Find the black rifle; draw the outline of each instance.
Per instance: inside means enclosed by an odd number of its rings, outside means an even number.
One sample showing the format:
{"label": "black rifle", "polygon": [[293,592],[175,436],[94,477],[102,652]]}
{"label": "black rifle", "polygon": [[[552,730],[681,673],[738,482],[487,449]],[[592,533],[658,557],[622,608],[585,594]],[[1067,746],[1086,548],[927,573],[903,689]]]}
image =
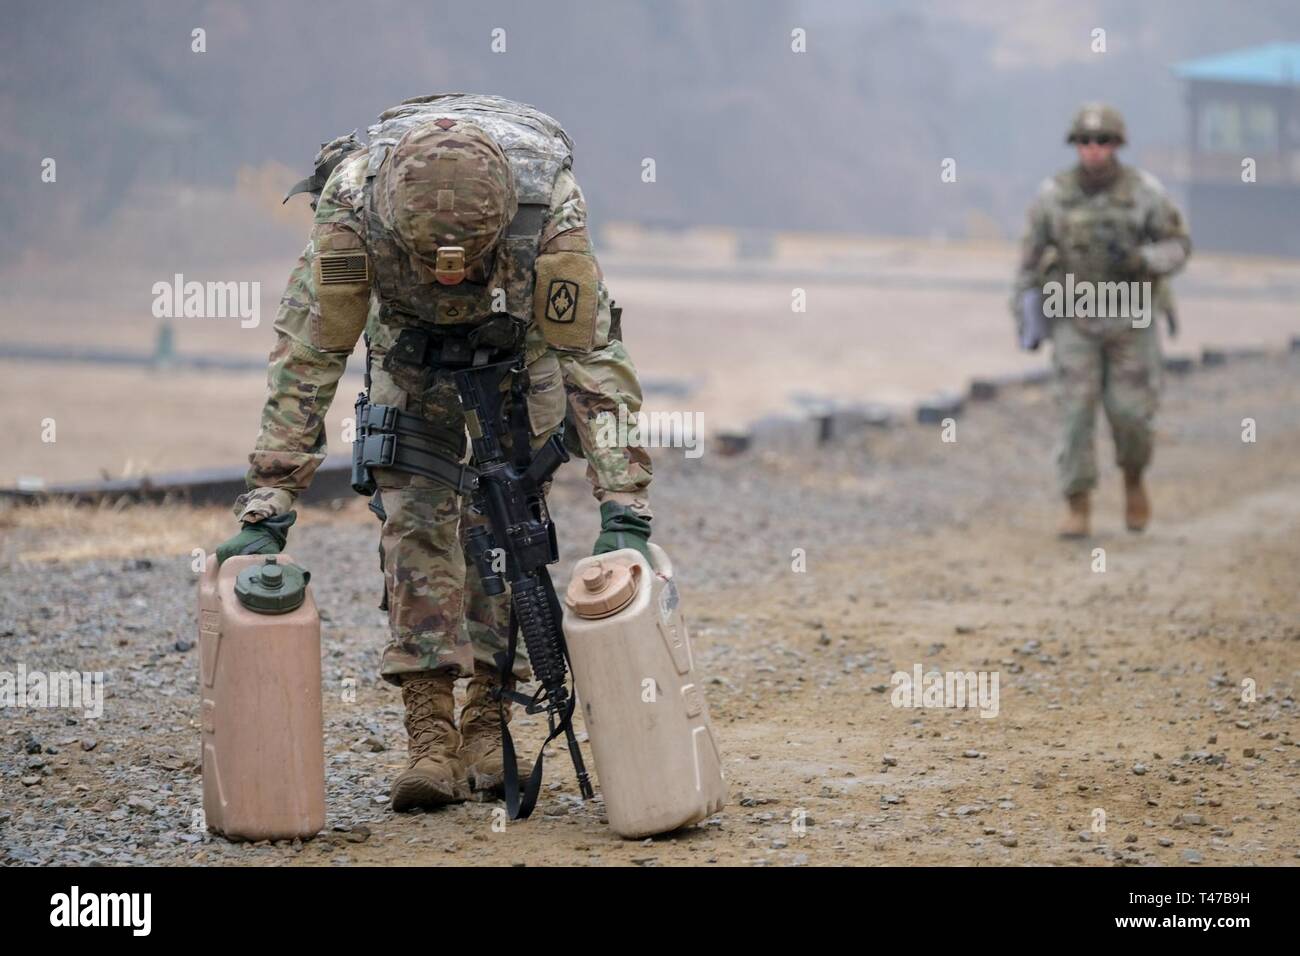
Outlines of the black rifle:
{"label": "black rifle", "polygon": [[[552,435],[536,452],[530,448],[524,370],[518,359],[466,367],[453,372],[472,445],[471,465],[458,465],[434,444],[423,422],[390,406],[370,405],[364,394],[358,398],[353,487],[362,494],[374,494],[375,486],[369,467],[379,465],[424,475],[448,485],[459,494],[470,493],[475,510],[489,520],[466,531],[464,551],[477,570],[487,595],[501,595],[509,584],[511,603],[507,651],[497,654],[506,800],[510,819],[527,819],[535,806],[542,778],[543,756],[540,752],[521,796],[514,747],[506,722],[507,700],[522,704],[528,714],[546,712],[549,734],[542,748],[564,732],[583,799],[594,795],[572,725],[576,699],[568,682],[568,654],[562,629],[562,613],[547,566],[559,560],[556,533],[545,504],[543,486],[569,457],[560,435]],[[513,666],[520,631],[539,687],[532,697],[514,690]],[[503,441],[507,387],[512,400],[509,454]]]}
{"label": "black rifle", "polygon": [[[542,488],[560,465],[570,459],[560,435],[552,435],[535,453],[530,447],[523,369],[509,361],[458,370],[455,378],[472,445],[472,462],[478,477],[473,493],[474,509],[488,518],[488,525],[471,527],[466,535],[466,554],[477,568],[487,595],[501,594],[509,582],[511,607],[507,652],[496,655],[500,671],[501,719],[507,807],[512,819],[527,818],[535,805],[542,778],[542,756],[540,752],[521,798],[518,787],[514,747],[505,719],[506,699],[520,702],[528,713],[546,712],[549,733],[544,745],[564,733],[583,799],[594,795],[572,725],[576,697],[566,683],[569,667],[559,602],[547,566],[559,560],[556,532],[546,507]],[[539,689],[531,698],[512,690],[512,675],[517,636],[521,631]],[[510,378],[512,401],[512,449],[508,457],[502,442],[504,381]],[[505,581],[497,569],[497,555],[504,556]]]}

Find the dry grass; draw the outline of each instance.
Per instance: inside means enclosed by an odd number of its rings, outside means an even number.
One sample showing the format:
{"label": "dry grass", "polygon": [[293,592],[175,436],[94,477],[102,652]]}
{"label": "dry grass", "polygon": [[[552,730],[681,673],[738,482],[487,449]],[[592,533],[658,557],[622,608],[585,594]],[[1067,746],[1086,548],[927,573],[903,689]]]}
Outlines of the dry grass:
{"label": "dry grass", "polygon": [[[123,501],[90,505],[51,501],[35,505],[0,504],[0,560],[27,563],[72,562],[90,559],[130,558],[164,554],[188,554],[196,548],[211,549],[238,530],[230,509],[222,506],[195,507],[182,504],[154,504]],[[376,522],[362,498],[306,508],[300,506],[298,525],[335,522]]]}
{"label": "dry grass", "polygon": [[196,547],[209,547],[233,533],[230,510],[217,507],[196,508],[178,505],[129,504],[75,505],[56,501],[32,506],[11,505],[0,509],[0,526],[6,542],[0,551],[5,557],[24,563],[68,562],[99,558],[128,558],[150,554],[185,553]]}
{"label": "dry grass", "polygon": [[[707,432],[746,424],[769,413],[797,413],[810,401],[909,403],[942,389],[961,389],[969,377],[1042,368],[1048,356],[1016,352],[1007,307],[1007,293],[1016,253],[1014,247],[804,236],[784,239],[766,277],[732,272],[725,256],[709,281],[676,271],[676,259],[655,257],[657,239],[635,236],[617,247],[605,264],[613,292],[625,309],[625,339],[643,380],[674,383],[687,393],[647,391],[647,410],[700,412]],[[0,363],[0,431],[10,438],[0,462],[0,486],[34,477],[52,483],[242,465],[255,442],[266,389],[265,374],[4,361]],[[1299,331],[1294,303],[1284,297],[1235,299],[1222,290],[1266,289],[1300,282],[1300,262],[1197,257],[1191,261],[1186,282],[1221,290],[1214,296],[1181,295],[1183,329],[1169,351],[1192,356],[1204,345],[1261,345],[1277,350]],[[58,295],[12,302],[0,321],[0,340],[147,349],[156,327],[133,312],[115,317],[67,309]],[[214,322],[178,322],[177,348],[188,353],[237,354],[263,360],[275,342],[267,315],[255,330]],[[347,451],[342,429],[361,384],[358,354],[325,420],[330,451]],[[787,271],[809,265],[807,314],[793,314]],[[818,278],[830,267],[860,271],[856,280]],[[57,423],[57,441],[42,441],[46,418]],[[706,232],[694,249],[719,243]],[[41,315],[38,331],[20,316]]]}

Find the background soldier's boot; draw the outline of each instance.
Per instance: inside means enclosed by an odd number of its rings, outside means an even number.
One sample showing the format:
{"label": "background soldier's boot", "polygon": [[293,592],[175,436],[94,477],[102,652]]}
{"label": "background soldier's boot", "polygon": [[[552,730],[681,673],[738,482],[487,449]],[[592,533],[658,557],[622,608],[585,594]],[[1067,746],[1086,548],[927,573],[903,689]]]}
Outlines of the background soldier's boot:
{"label": "background soldier's boot", "polygon": [[1150,503],[1139,472],[1126,472],[1124,477],[1125,495],[1125,520],[1128,530],[1136,532],[1143,531],[1149,522],[1151,513]]}
{"label": "background soldier's boot", "polygon": [[408,734],[409,767],[396,778],[392,788],[392,809],[399,812],[411,809],[464,801],[468,796],[465,769],[457,756],[460,740],[453,723],[454,704],[452,675],[441,674],[437,676],[406,678],[401,687],[406,714],[405,723]]}
{"label": "background soldier's boot", "polygon": [[[460,718],[461,747],[458,755],[465,766],[471,789],[486,797],[500,797],[504,791],[504,768],[499,703],[491,697],[491,690],[499,685],[497,669],[476,661],[475,672],[468,684],[466,700]],[[521,787],[528,774],[527,768],[519,768]],[[512,709],[512,704],[506,708],[509,723]]]}
{"label": "background soldier's boot", "polygon": [[1090,515],[1089,494],[1085,492],[1078,492],[1067,496],[1068,513],[1059,527],[1059,536],[1065,538],[1081,538],[1087,536],[1089,532],[1089,519]]}

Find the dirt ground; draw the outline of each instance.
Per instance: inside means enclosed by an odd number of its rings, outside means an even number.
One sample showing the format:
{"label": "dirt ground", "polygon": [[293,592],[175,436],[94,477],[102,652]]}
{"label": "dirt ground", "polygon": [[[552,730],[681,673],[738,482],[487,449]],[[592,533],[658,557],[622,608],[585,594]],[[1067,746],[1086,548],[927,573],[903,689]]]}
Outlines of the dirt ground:
{"label": "dirt ground", "polygon": [[[376,609],[375,523],[360,504],[305,511],[290,543],[294,556],[309,567],[324,620],[329,828],[315,840],[274,845],[235,844],[193,828],[200,792],[192,547],[211,547],[229,525],[226,513],[168,508],[10,510],[0,514],[0,668],[104,670],[108,697],[98,721],[64,710],[12,709],[0,734],[0,858],[3,862],[447,865],[1287,864],[1300,860],[1296,688],[1300,660],[1300,353],[1209,368],[1168,380],[1151,480],[1156,518],[1146,535],[1124,533],[1105,426],[1099,426],[1104,473],[1091,540],[1065,543],[1051,536],[1059,505],[1052,491],[1050,395],[1030,387],[967,408],[950,443],[935,425],[870,429],[823,448],[771,445],[734,458],[657,453],[655,538],[673,555],[728,779],[728,807],[701,825],[653,840],[623,842],[603,823],[600,799],[583,805],[562,752],[555,751],[535,818],[494,829],[496,804],[472,803],[396,817],[383,804],[404,756],[397,693],[374,676],[385,629]],[[986,672],[1000,681],[996,717],[970,709],[893,707],[893,674],[922,670]],[[566,469],[553,494],[564,550],[558,581],[595,536],[596,513],[577,468]],[[517,720],[528,753],[539,738],[536,721]],[[1255,420],[1258,440],[1242,442],[1244,418]],[[338,690],[354,679],[355,701]]]}

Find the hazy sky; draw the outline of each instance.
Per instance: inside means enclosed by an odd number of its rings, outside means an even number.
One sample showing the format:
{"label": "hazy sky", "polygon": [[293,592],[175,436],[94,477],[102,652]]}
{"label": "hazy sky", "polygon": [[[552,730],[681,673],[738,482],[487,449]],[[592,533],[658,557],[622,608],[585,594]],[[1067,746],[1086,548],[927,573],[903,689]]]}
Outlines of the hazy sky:
{"label": "hazy sky", "polygon": [[[530,102],[561,119],[577,141],[576,166],[595,218],[929,235],[1013,234],[1035,182],[1070,159],[1061,142],[1068,116],[1080,101],[1097,96],[1115,101],[1130,117],[1133,158],[1184,142],[1185,110],[1169,64],[1180,59],[1278,39],[1300,39],[1300,5],[1291,0],[1147,0],[928,2],[700,2],[374,2],[79,2],[4,3],[5,30],[0,37],[0,117],[8,134],[0,142],[10,172],[0,183],[7,224],[0,251],[9,265],[23,249],[119,228],[145,206],[168,215],[167,197],[187,188],[275,192],[305,173],[320,141],[371,122],[380,110],[410,95],[453,90],[494,92]],[[938,166],[946,156],[958,160],[958,184],[940,184]],[[44,157],[58,161],[57,189],[39,181]],[[656,159],[657,183],[640,182],[641,162]],[[806,30],[806,53],[791,52],[791,30]],[[1107,31],[1104,55],[1089,47],[1096,27]],[[206,52],[191,50],[194,28],[206,31]],[[505,30],[505,53],[491,50],[495,28]]]}

